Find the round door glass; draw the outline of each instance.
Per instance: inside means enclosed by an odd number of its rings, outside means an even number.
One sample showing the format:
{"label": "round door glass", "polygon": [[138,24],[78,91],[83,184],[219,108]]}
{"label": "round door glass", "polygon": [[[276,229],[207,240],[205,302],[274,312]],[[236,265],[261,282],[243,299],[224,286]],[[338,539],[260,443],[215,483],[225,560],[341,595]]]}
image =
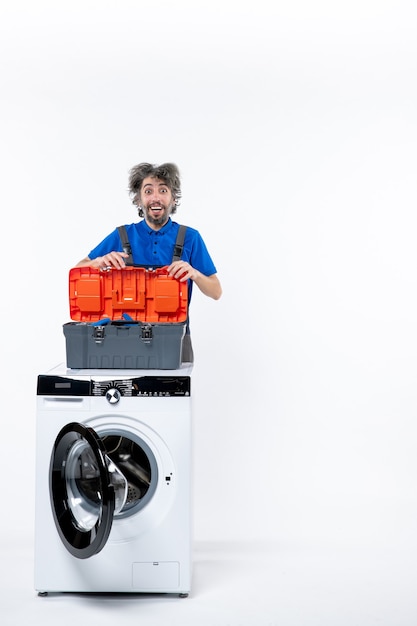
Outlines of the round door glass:
{"label": "round door glass", "polygon": [[[99,464],[95,454],[86,440],[78,439],[73,444],[69,450],[65,467],[65,478],[68,501],[68,505],[77,526],[81,531],[90,531],[101,519],[102,511],[101,478]],[[125,478],[109,457],[105,454],[105,460],[115,495],[115,515],[125,506],[128,493],[128,485]]]}
{"label": "round door glass", "polygon": [[68,454],[67,461],[65,467],[65,479],[68,505],[77,526],[81,531],[90,531],[97,523],[101,517],[101,478],[98,465],[91,448],[85,440],[80,439],[73,444]]}
{"label": "round door glass", "polygon": [[73,555],[79,558],[87,558],[99,552],[104,546],[110,533],[116,504],[121,508],[127,496],[127,484],[124,478],[106,455],[100,439],[94,430],[78,423],[70,423],[61,430],[56,439],[51,459],[50,472],[50,488],[52,511],[58,532],[64,544]]}
{"label": "round door glass", "polygon": [[[83,531],[90,530],[101,520],[102,510],[101,483],[100,468],[96,456],[88,443],[83,439],[78,439],[72,446],[69,452],[65,466],[65,479],[68,498],[68,505],[78,528]],[[111,482],[114,489],[115,502],[114,513],[119,513],[124,507],[128,493],[128,485],[125,478],[109,457],[105,454],[105,459]]]}

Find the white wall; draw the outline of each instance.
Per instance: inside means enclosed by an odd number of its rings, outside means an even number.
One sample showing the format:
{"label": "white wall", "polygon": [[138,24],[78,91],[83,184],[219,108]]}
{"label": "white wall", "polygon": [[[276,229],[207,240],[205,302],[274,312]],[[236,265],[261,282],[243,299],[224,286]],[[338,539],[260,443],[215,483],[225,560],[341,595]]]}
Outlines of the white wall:
{"label": "white wall", "polygon": [[[183,175],[183,198],[177,220],[200,229],[214,258],[225,293],[221,301],[213,303],[196,292],[191,311],[196,360],[194,380],[195,418],[195,535],[198,540],[232,539],[368,541],[372,537],[411,532],[417,512],[416,337],[417,304],[416,287],[416,65],[417,53],[414,3],[401,0],[250,2],[167,0],[151,3],[128,0],[17,1],[0,9],[1,95],[0,102],[3,296],[2,301],[2,454],[3,492],[11,506],[10,527],[32,532],[36,374],[66,359],[62,324],[68,320],[67,270],[118,224],[136,220],[127,193],[127,172],[135,162],[177,161]],[[17,515],[27,501],[27,516]]]}

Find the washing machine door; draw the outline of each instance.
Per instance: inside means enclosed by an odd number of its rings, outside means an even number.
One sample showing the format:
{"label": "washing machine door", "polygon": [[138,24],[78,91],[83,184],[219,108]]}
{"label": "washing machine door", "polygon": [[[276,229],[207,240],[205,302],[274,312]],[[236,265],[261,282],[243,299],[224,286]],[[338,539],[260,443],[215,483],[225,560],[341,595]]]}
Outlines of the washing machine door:
{"label": "washing machine door", "polygon": [[115,482],[112,478],[104,447],[98,435],[93,429],[78,423],[70,423],[61,430],[56,439],[52,453],[50,469],[50,493],[52,509],[58,533],[65,546],[72,555],[79,558],[88,558],[102,550],[110,534],[116,503],[116,495]]}

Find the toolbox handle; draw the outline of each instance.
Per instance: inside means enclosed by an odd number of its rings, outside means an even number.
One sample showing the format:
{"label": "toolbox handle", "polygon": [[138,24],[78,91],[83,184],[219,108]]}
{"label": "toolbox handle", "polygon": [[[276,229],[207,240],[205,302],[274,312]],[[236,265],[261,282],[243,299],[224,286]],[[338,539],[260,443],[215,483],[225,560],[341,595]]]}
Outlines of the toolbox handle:
{"label": "toolbox handle", "polygon": [[124,326],[129,327],[127,326],[138,325],[142,323],[139,321],[135,321],[128,313],[123,313],[122,316],[123,319],[117,320],[112,320],[109,318],[103,318],[100,320],[93,322],[91,322],[91,326],[96,326],[115,325]]}

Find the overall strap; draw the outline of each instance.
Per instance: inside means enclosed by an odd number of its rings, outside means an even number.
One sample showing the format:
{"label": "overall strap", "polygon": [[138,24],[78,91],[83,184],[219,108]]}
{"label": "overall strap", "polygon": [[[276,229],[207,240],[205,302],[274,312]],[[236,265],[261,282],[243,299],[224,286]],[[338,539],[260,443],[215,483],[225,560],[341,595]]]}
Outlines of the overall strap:
{"label": "overall strap", "polygon": [[177,236],[176,242],[174,247],[174,251],[173,255],[172,262],[180,260],[182,253],[185,236],[185,234],[187,227],[183,225],[180,225]]}
{"label": "overall strap", "polygon": [[125,260],[126,265],[133,265],[133,259],[132,252],[129,240],[127,234],[126,229],[124,225],[122,225],[117,227],[118,232],[122,243],[123,251],[129,255]]}
{"label": "overall strap", "polygon": [[[117,227],[118,232],[122,243],[123,251],[129,255],[125,261],[126,265],[133,265],[133,259],[131,247],[127,234],[125,226],[123,225]],[[180,260],[182,254],[183,246],[185,238],[185,234],[187,227],[183,225],[180,225],[175,243],[172,261]]]}

